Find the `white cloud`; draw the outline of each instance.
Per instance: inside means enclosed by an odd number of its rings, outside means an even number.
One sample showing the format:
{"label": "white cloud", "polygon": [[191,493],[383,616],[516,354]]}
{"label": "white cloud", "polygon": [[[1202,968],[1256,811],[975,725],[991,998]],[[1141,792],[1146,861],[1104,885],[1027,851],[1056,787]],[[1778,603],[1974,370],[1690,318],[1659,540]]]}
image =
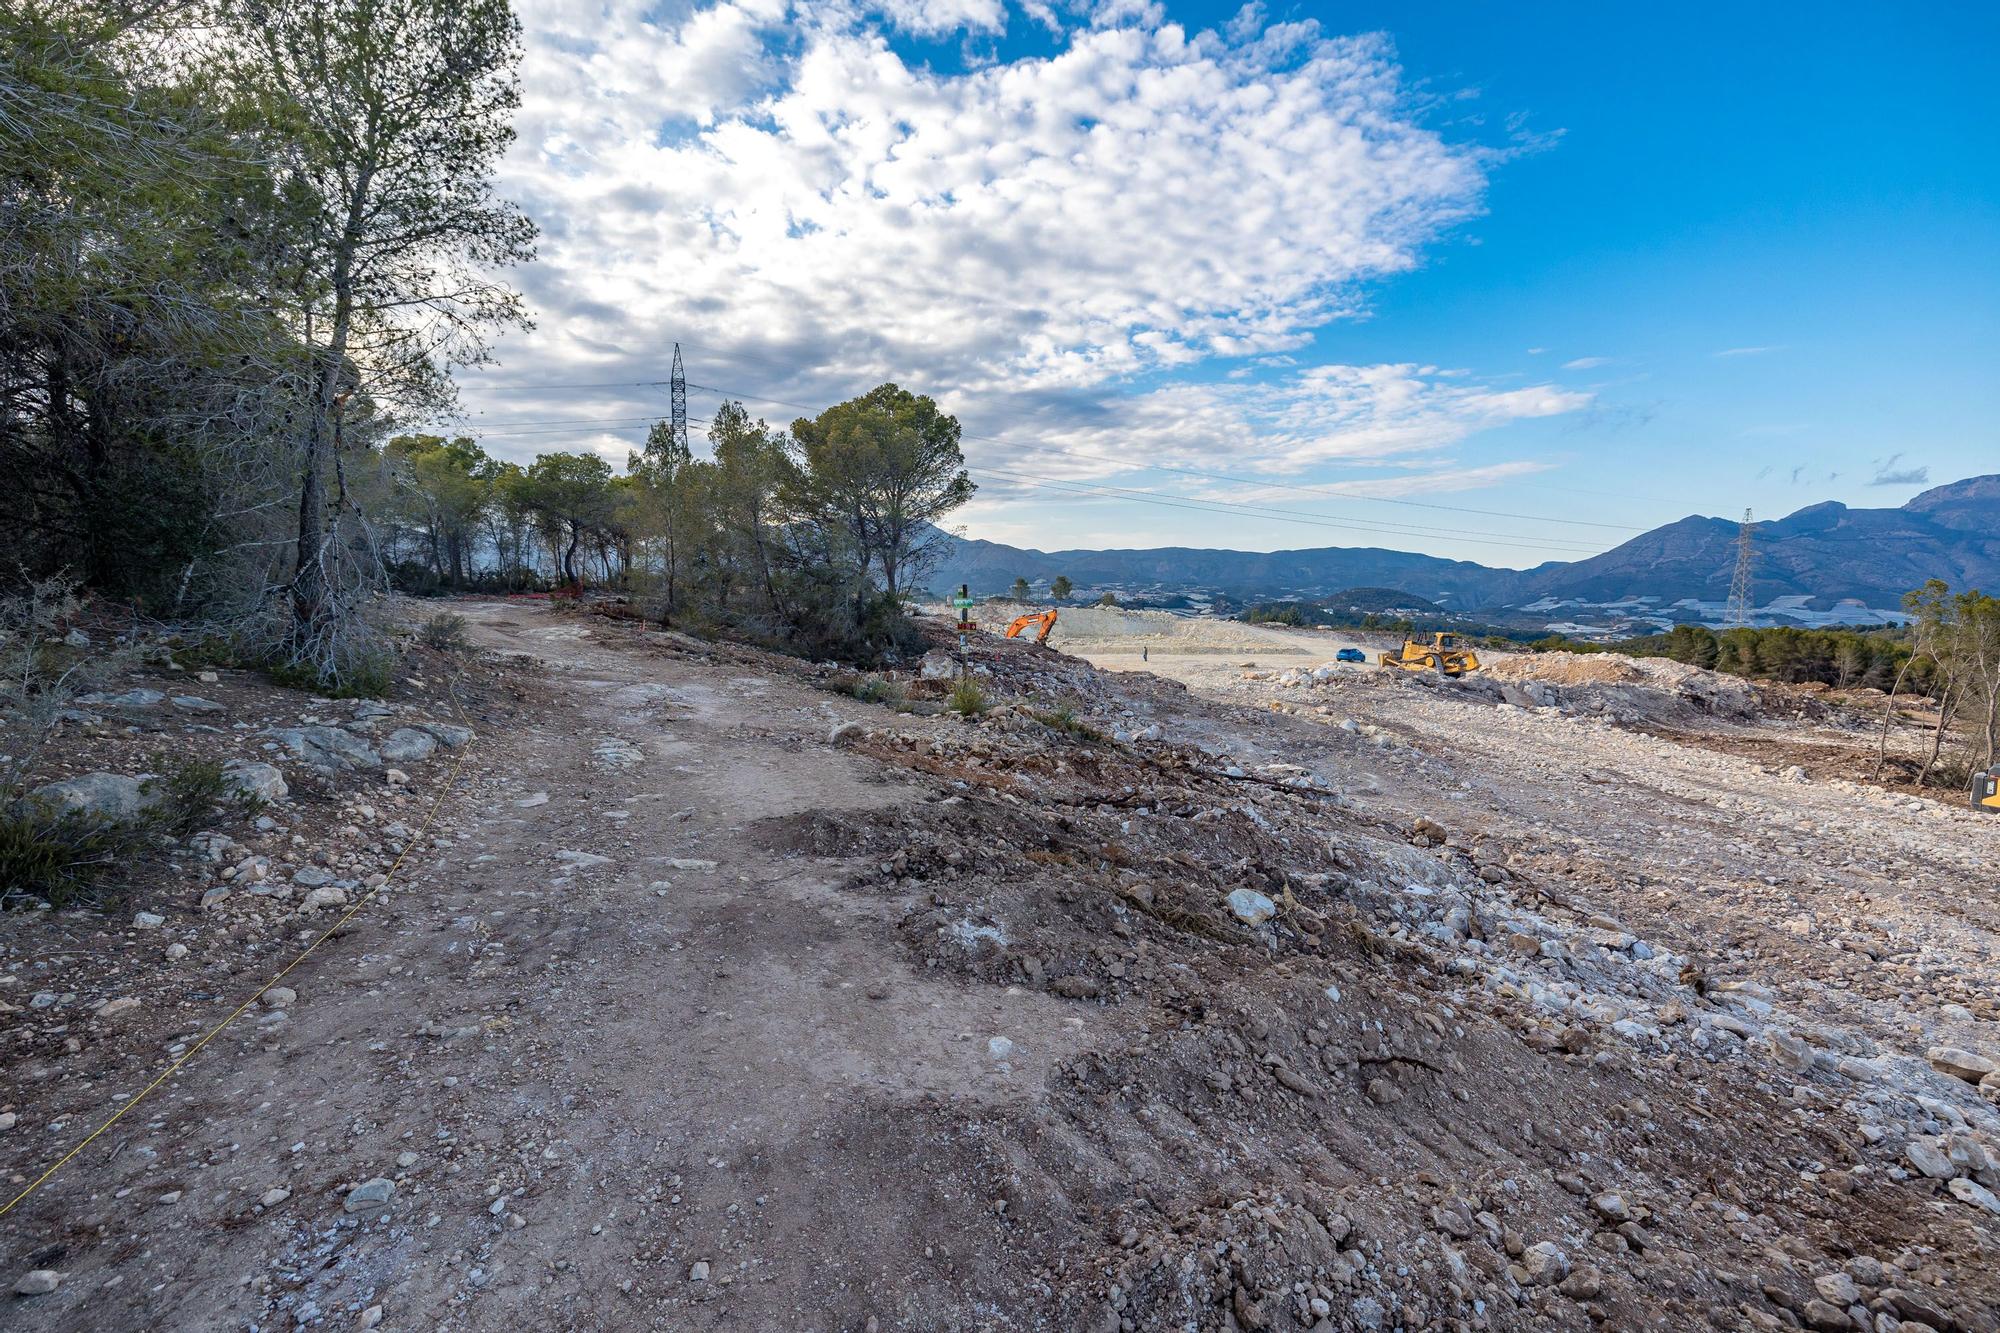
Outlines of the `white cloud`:
{"label": "white cloud", "polygon": [[[1394,462],[1422,465],[1422,456],[1452,446],[1485,429],[1582,410],[1592,402],[1591,395],[1546,385],[1501,389],[1438,368],[1407,365],[1315,366],[1273,383],[1172,384],[1118,400],[1095,418],[1072,419],[1058,410],[1037,416],[1028,402],[1017,406],[1019,445],[972,439],[967,450],[977,461],[1011,457],[1009,465],[1060,478],[1104,477],[1151,463],[1288,477],[1327,465],[1355,466]],[[1143,453],[1134,454],[1134,441],[1143,442]],[[1510,474],[1491,473],[1489,483]]]}
{"label": "white cloud", "polygon": [[[1499,424],[1578,410],[1590,397],[1546,385],[1500,388],[1434,366],[1299,366],[1314,329],[1356,312],[1365,284],[1416,266],[1425,247],[1480,207],[1486,157],[1447,142],[1417,118],[1383,38],[1326,36],[1311,22],[1269,26],[1253,2],[1221,32],[1188,33],[1142,0],[1097,4],[1054,56],[949,73],[906,62],[889,34],[992,34],[1007,24],[1000,0],[893,0],[875,9],[787,0],[722,0],[664,22],[644,0],[520,0],[527,50],[519,140],[499,183],[544,225],[540,261],[517,274],[541,327],[504,343],[488,385],[662,380],[674,341],[688,343],[689,379],[735,392],[823,405],[888,378],[937,396],[963,420],[974,461],[1030,458],[1053,475],[1104,476],[1108,467],[1055,449],[1113,454],[1126,468],[1145,458],[1216,463],[1282,476],[1325,464],[1417,457]],[[493,420],[662,411],[653,391],[497,394],[468,376],[467,403]],[[1258,368],[1253,382],[1190,378],[1215,359]],[[560,436],[493,440],[505,452],[584,446]],[[782,422],[797,412],[751,399],[750,407]],[[1052,8],[1029,6],[1026,19],[1060,28]]]}
{"label": "white cloud", "polygon": [[1784,350],[1782,346],[1750,346],[1724,349],[1713,353],[1714,357],[1723,358],[1756,356]]}
{"label": "white cloud", "polygon": [[1573,359],[1562,364],[1562,369],[1569,370],[1587,370],[1610,364],[1611,358],[1599,356],[1587,356]]}

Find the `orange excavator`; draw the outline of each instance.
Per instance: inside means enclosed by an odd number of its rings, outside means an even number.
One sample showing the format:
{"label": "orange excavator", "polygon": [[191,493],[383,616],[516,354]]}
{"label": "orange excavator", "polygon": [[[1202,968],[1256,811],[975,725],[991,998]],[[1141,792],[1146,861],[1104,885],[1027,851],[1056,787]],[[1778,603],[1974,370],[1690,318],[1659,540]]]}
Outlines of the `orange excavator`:
{"label": "orange excavator", "polygon": [[1032,627],[1037,630],[1034,641],[1038,645],[1045,644],[1057,622],[1059,611],[1055,608],[1051,608],[1043,612],[1024,615],[1014,620],[1005,631],[1005,637],[1010,638],[1018,637],[1026,630]]}

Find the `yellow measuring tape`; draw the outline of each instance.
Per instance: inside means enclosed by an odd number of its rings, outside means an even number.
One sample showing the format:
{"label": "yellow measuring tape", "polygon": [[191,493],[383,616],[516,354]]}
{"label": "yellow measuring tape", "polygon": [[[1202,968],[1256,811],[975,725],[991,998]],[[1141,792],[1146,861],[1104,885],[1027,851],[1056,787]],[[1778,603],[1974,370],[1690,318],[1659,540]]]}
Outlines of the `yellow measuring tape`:
{"label": "yellow measuring tape", "polygon": [[[299,954],[97,1128],[0,1207],[2,1217],[42,1186],[45,1182],[150,1095],[325,942],[361,912],[375,896],[390,885],[406,859],[428,833],[456,784],[473,744],[469,739],[459,753],[446,781],[420,827],[391,864],[382,883],[369,890],[348,911],[311,942]],[[452,700],[454,710],[463,725],[464,716],[454,693]]]}

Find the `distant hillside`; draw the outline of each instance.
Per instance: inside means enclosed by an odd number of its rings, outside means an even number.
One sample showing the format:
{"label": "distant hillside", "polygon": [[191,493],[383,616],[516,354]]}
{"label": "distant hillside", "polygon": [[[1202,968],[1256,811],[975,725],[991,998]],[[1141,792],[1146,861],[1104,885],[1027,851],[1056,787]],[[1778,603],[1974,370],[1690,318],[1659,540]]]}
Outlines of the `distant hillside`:
{"label": "distant hillside", "polygon": [[1408,588],[1433,601],[1473,604],[1516,586],[1522,575],[1469,562],[1376,548],[1322,548],[1261,553],[1191,548],[1039,551],[980,540],[955,540],[947,558],[929,581],[937,589],[968,583],[975,593],[1004,592],[1018,576],[1042,584],[1064,574],[1081,588],[1205,590],[1247,600],[1294,597],[1317,599],[1339,590],[1357,587]]}
{"label": "distant hillside", "polygon": [[1372,587],[1346,589],[1329,595],[1321,600],[1329,608],[1359,612],[1408,611],[1430,613],[1439,613],[1444,609],[1428,599],[1400,589]]}
{"label": "distant hillside", "polygon": [[[1064,574],[1080,587],[1211,592],[1243,600],[1329,600],[1346,593],[1413,595],[1445,609],[1492,612],[1573,601],[1598,605],[1640,599],[1662,609],[1686,598],[1721,604],[1728,595],[1738,524],[1726,519],[1690,515],[1580,562],[1554,562],[1519,571],[1378,548],[1321,548],[1263,553],[1187,548],[1040,551],[975,540],[958,540],[931,582],[938,588],[968,582],[976,593],[1003,592],[1018,576],[1042,583]],[[1848,598],[1877,609],[1896,609],[1904,592],[1935,576],[1959,588],[2000,589],[2000,474],[1935,487],[1896,509],[1856,509],[1829,501],[1756,526],[1755,600],[1765,606],[1790,597],[1795,605],[1823,611]]]}

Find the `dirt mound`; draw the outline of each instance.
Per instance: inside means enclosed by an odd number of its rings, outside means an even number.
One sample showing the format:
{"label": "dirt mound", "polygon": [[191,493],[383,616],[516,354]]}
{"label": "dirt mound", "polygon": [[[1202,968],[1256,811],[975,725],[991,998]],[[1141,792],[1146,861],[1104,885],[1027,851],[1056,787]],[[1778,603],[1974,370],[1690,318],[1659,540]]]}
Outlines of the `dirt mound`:
{"label": "dirt mound", "polygon": [[1522,653],[1497,658],[1488,669],[1493,676],[1505,680],[1532,679],[1565,686],[1614,683],[1621,684],[1647,680],[1649,676],[1628,657],[1605,654],[1581,654],[1566,652]]}
{"label": "dirt mound", "polygon": [[1621,725],[1649,727],[1690,727],[1709,719],[1741,723],[1757,720],[1763,711],[1757,690],[1746,680],[1662,658],[1629,658],[1621,655],[1556,653],[1510,655],[1496,659],[1482,675],[1488,676],[1487,689],[1497,682],[1503,700],[1521,707],[1557,707],[1571,712],[1600,716]]}

